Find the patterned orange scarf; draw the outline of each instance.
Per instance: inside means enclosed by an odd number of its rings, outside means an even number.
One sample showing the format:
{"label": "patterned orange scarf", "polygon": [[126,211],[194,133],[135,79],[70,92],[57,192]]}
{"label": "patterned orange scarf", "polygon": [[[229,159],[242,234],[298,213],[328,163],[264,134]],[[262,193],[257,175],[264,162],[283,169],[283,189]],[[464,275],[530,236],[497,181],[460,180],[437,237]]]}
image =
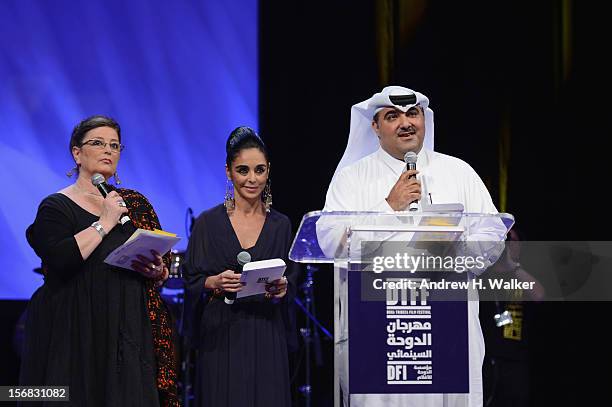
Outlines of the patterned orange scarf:
{"label": "patterned orange scarf", "polygon": [[[177,393],[177,373],[172,326],[169,313],[153,280],[148,280],[146,284],[148,315],[151,322],[154,349],[157,365],[156,381],[162,407],[179,407],[180,403]],[[129,209],[129,216],[136,227],[149,230],[161,229],[161,225],[153,208],[146,198],[136,191],[125,189],[119,189],[118,191],[125,201]],[[165,265],[169,268],[170,262],[170,257],[168,253],[164,258]]]}

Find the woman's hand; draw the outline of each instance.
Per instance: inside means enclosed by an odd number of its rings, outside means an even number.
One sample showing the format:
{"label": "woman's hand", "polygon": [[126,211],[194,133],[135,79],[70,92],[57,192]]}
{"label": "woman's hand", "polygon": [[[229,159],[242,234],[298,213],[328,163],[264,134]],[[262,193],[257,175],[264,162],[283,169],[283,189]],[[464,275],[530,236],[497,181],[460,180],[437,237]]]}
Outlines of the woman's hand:
{"label": "woman's hand", "polygon": [[111,191],[104,199],[99,221],[106,233],[109,233],[119,222],[123,214],[129,212],[122,197],[115,191]]}
{"label": "woman's hand", "polygon": [[287,280],[284,276],[280,279],[277,279],[266,285],[266,298],[279,299],[283,298],[286,294],[287,290]]}
{"label": "woman's hand", "polygon": [[140,261],[133,261],[131,265],[134,270],[145,277],[148,278],[161,281],[161,285],[168,277],[169,272],[166,266],[164,265],[162,256],[154,250],[151,249],[152,259],[139,255],[137,256]]}
{"label": "woman's hand", "polygon": [[216,289],[228,292],[238,292],[242,290],[242,285],[240,279],[241,274],[235,272],[231,270],[225,270],[225,271],[215,276],[210,277],[206,278],[205,287],[209,289]]}
{"label": "woman's hand", "polygon": [[163,285],[169,277],[169,270],[164,263],[163,268],[163,270],[161,278],[156,281],[156,287],[160,287],[163,286]]}

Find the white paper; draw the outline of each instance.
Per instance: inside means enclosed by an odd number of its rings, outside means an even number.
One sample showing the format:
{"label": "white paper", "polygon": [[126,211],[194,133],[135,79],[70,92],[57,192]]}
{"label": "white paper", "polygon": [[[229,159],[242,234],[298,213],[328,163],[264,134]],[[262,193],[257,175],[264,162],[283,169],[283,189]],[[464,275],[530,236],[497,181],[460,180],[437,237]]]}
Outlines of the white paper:
{"label": "white paper", "polygon": [[464,205],[461,203],[457,203],[435,204],[431,204],[426,201],[423,202],[422,209],[423,212],[431,212],[462,213],[464,210]]}
{"label": "white paper", "polygon": [[285,262],[281,258],[272,259],[250,262],[244,265],[240,280],[243,285],[242,290],[237,293],[236,298],[241,298],[254,295],[266,293],[265,286],[273,281],[281,278],[285,272],[286,266]]}
{"label": "white paper", "polygon": [[108,255],[104,262],[110,265],[133,270],[131,265],[133,261],[140,261],[136,255],[140,255],[152,259],[151,249],[163,255],[169,251],[180,239],[181,237],[169,236],[142,229],[138,229],[124,244],[116,249]]}

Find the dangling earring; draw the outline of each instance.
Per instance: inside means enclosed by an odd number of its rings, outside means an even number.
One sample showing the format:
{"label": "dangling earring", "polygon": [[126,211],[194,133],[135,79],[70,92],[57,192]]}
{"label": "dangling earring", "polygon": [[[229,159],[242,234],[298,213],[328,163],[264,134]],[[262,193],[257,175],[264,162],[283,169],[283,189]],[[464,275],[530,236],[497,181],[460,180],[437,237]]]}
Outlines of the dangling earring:
{"label": "dangling earring", "polygon": [[119,177],[118,178],[118,174],[116,171],[114,174],[114,179],[116,184],[119,185],[121,184],[121,181]]}
{"label": "dangling earring", "polygon": [[229,180],[231,179],[227,179],[226,182],[226,189],[224,201],[224,205],[227,211],[229,212],[234,210],[235,209],[235,205],[234,192],[233,183]]}
{"label": "dangling earring", "polygon": [[270,211],[272,204],[271,184],[271,180],[269,177],[263,192],[263,197],[264,205],[266,212],[270,212]]}
{"label": "dangling earring", "polygon": [[76,173],[78,173],[78,166],[76,166],[70,170],[67,173],[66,171],[66,175],[69,179],[70,178]]}

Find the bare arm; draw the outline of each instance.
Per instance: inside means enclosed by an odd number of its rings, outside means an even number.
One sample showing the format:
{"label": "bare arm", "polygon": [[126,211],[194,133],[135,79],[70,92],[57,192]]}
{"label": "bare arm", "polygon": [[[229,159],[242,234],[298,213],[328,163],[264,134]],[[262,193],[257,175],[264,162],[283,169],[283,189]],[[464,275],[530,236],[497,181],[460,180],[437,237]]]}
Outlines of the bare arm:
{"label": "bare arm", "polygon": [[[127,208],[118,204],[124,201],[116,191],[111,191],[104,200],[102,210],[99,221],[105,233],[108,234],[117,225],[122,214],[127,213]],[[74,236],[83,259],[86,260],[102,241],[103,239],[102,235],[92,227],[88,227]]]}

